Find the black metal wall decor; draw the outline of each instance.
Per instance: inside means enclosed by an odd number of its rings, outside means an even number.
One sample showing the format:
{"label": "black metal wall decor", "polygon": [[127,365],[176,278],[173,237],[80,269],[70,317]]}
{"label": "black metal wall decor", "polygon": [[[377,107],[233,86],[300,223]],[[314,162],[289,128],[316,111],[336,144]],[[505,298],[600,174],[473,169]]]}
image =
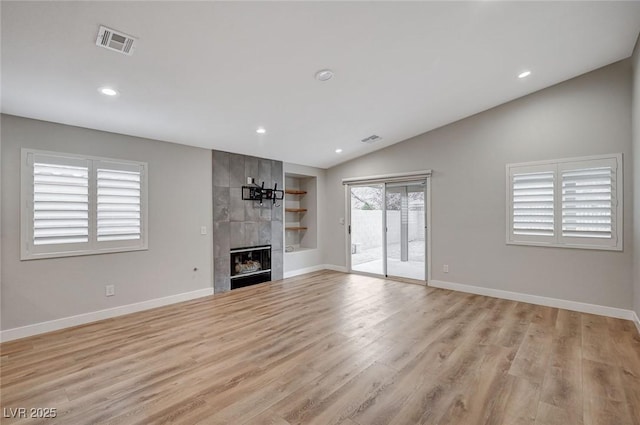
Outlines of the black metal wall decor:
{"label": "black metal wall decor", "polygon": [[284,198],[284,190],[277,190],[277,183],[275,183],[273,189],[267,188],[264,187],[265,183],[263,181],[261,187],[256,184],[249,186],[242,186],[242,199],[245,200],[258,201],[261,206],[264,200],[271,201],[274,206],[281,206],[275,202]]}

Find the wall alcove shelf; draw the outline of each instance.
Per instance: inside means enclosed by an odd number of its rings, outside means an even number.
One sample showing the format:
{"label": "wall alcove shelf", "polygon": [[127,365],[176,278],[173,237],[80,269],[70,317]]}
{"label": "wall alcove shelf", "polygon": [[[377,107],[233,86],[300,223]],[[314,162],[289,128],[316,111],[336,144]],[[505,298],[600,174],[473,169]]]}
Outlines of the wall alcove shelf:
{"label": "wall alcove shelf", "polygon": [[317,248],[317,181],[315,176],[311,176],[291,173],[285,173],[285,186],[284,214],[285,246],[292,248],[288,252],[292,252],[304,249],[313,249]]}
{"label": "wall alcove shelf", "polygon": [[286,189],[285,192],[286,194],[297,195],[303,195],[307,193],[307,191],[305,191],[297,189]]}

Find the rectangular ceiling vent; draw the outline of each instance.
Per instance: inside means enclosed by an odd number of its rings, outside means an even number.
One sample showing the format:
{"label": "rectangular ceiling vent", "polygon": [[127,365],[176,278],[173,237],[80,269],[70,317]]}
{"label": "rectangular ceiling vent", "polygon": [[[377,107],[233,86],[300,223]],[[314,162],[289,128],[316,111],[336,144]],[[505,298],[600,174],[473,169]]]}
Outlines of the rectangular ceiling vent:
{"label": "rectangular ceiling vent", "polygon": [[372,135],[368,137],[361,140],[361,142],[370,144],[381,140],[382,139],[380,136],[374,135]]}
{"label": "rectangular ceiling vent", "polygon": [[116,30],[111,29],[104,26],[100,26],[96,41],[96,45],[114,51],[122,53],[122,54],[131,55],[135,48],[136,38]]}

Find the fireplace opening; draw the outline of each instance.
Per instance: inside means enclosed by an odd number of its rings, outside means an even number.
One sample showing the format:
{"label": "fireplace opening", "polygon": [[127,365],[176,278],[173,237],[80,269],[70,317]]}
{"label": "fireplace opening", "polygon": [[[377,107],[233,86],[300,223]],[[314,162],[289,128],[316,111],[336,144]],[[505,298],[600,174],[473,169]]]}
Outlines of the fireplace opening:
{"label": "fireplace opening", "polygon": [[261,246],[239,248],[230,250],[230,263],[231,267],[230,274],[230,285],[232,290],[260,283],[271,281],[271,245],[263,245]]}

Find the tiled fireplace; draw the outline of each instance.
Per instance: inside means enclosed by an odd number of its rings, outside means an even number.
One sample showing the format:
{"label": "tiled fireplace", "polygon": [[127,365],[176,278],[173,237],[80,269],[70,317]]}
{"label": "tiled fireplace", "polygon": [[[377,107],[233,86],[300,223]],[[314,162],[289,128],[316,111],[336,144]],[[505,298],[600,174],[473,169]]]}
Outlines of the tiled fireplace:
{"label": "tiled fireplace", "polygon": [[281,203],[259,202],[242,199],[242,186],[248,185],[247,178],[252,177],[259,186],[264,182],[266,187],[271,188],[277,183],[278,188],[283,188],[283,162],[213,150],[213,236],[214,259],[214,289],[216,293],[228,291],[241,281],[232,284],[231,271],[235,266],[231,260],[231,251],[250,247],[271,246],[270,265],[270,280],[278,280],[283,278],[283,207]]}

